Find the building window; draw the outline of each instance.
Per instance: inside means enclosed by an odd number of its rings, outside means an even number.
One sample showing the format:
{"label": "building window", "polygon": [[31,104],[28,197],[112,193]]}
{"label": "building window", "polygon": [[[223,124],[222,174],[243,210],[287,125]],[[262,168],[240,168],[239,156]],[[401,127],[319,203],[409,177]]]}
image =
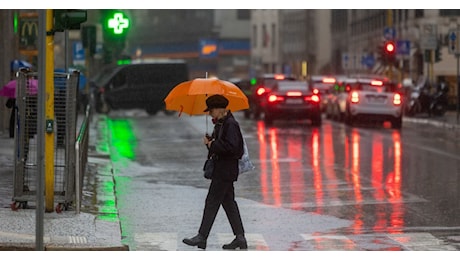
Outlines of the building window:
{"label": "building window", "polygon": [[255,49],[257,46],[257,26],[255,25],[253,25],[253,33],[252,37],[253,43],[252,41],[252,45]]}
{"label": "building window", "polygon": [[416,9],[415,12],[415,18],[420,18],[424,17],[424,10],[422,9]]}
{"label": "building window", "polygon": [[270,37],[268,32],[266,24],[263,24],[262,27],[262,47],[268,47]]}
{"label": "building window", "polygon": [[440,12],[440,16],[460,16],[460,10],[458,9],[441,9]]}
{"label": "building window", "polygon": [[274,24],[272,24],[271,33],[272,37],[271,38],[271,47],[274,48],[275,48],[276,44],[275,39],[276,41],[276,25]]}
{"label": "building window", "polygon": [[246,9],[238,9],[237,12],[237,19],[240,20],[250,20],[250,10]]}

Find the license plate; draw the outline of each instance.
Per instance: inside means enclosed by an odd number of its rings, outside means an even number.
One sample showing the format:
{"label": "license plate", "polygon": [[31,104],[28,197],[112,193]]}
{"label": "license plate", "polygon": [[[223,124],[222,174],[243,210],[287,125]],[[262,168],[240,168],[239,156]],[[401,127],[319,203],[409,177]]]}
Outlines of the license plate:
{"label": "license plate", "polygon": [[368,102],[370,103],[381,104],[385,103],[386,97],[380,96],[376,97],[374,96],[370,96],[372,97],[368,97]]}
{"label": "license plate", "polygon": [[302,99],[286,99],[286,104],[302,104]]}

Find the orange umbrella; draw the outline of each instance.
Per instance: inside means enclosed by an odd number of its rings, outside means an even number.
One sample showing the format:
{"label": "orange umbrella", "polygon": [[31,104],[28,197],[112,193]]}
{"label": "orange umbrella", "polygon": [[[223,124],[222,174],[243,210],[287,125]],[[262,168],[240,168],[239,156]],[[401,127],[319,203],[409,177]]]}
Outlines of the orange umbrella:
{"label": "orange umbrella", "polygon": [[180,116],[182,112],[192,115],[198,115],[209,114],[203,111],[207,108],[205,101],[208,97],[217,94],[225,96],[229,101],[228,109],[232,112],[249,108],[248,98],[240,88],[230,82],[213,78],[196,78],[196,79],[180,83],[171,90],[164,100],[166,106],[166,110],[178,111]]}

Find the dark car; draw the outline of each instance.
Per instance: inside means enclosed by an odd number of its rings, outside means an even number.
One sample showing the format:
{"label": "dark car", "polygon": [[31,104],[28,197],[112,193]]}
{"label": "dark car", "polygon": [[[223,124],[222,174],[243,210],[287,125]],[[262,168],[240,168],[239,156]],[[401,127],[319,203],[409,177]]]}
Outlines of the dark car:
{"label": "dark car", "polygon": [[250,118],[252,113],[254,119],[259,119],[262,112],[267,103],[266,100],[266,96],[270,93],[272,89],[278,82],[283,81],[293,81],[297,80],[293,77],[282,74],[265,74],[256,78],[255,82],[252,83],[250,93],[248,97],[250,108],[245,113],[246,118]]}
{"label": "dark car", "polygon": [[[251,95],[251,81],[248,79],[229,79],[228,81],[234,84],[243,91],[243,92],[248,98],[248,102]],[[251,111],[250,109],[246,109],[245,111],[244,109],[244,114],[245,118],[249,118],[250,116]]]}
{"label": "dark car", "polygon": [[120,65],[108,67],[103,70],[91,80],[90,85],[93,92],[95,108],[98,113],[107,113],[113,109],[145,109],[148,114],[153,115],[162,110],[170,114],[164,110],[165,106],[164,99],[175,86],[180,83],[189,80],[189,74],[187,64],[181,60],[160,60],[147,63],[143,63]]}
{"label": "dark car", "polygon": [[264,96],[264,101],[266,105],[262,108],[264,115],[264,120],[266,124],[270,124],[275,120],[307,119],[311,121],[312,125],[316,126],[320,126],[322,122],[321,111],[321,103],[320,96],[317,90],[313,90],[306,81],[280,81],[276,83],[268,94]]}

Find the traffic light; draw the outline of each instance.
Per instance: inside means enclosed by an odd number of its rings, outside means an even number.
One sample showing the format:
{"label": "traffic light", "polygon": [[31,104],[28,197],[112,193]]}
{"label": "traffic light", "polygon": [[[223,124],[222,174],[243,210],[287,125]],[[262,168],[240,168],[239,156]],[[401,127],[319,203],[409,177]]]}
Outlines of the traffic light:
{"label": "traffic light", "polygon": [[396,61],[396,44],[392,41],[386,41],[383,45],[382,56],[385,65],[394,65]]}
{"label": "traffic light", "polygon": [[435,51],[435,62],[440,62],[442,60],[440,47],[438,46]]}
{"label": "traffic light", "polygon": [[85,10],[73,9],[55,9],[57,10],[53,10],[54,26],[54,31],[63,32],[61,31],[68,30],[79,30],[80,28],[81,23],[82,23],[86,22],[87,18],[87,11]]}
{"label": "traffic light", "polygon": [[96,46],[96,26],[94,25],[86,25],[88,26],[83,26],[81,30],[81,36],[83,47],[88,49],[91,56],[95,54]]}

